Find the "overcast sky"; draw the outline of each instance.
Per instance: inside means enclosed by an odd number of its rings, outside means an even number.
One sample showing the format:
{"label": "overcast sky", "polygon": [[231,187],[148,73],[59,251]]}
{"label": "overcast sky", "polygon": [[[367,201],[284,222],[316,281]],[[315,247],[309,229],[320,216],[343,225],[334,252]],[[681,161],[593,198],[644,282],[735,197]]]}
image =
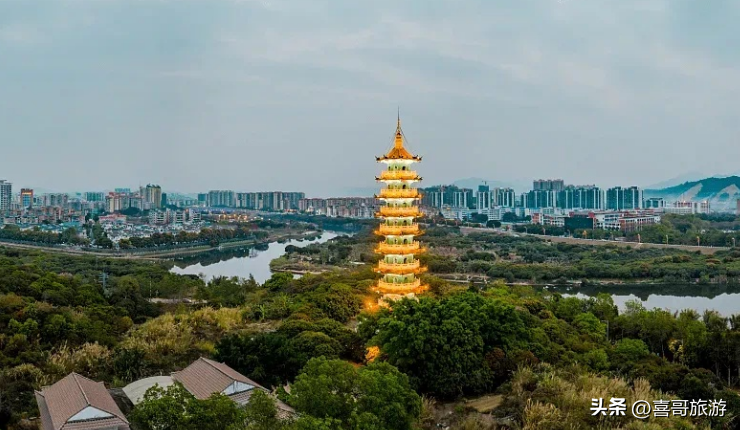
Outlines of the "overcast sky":
{"label": "overcast sky", "polygon": [[502,181],[530,180],[537,177],[559,177],[570,183],[644,186],[692,171],[723,175],[740,170],[740,30],[740,0],[325,0],[0,0],[0,177],[13,181],[15,189],[26,186],[62,191],[106,189],[158,182],[167,190],[194,192],[211,189],[304,191],[310,196],[343,195],[351,188],[375,187],[374,175],[381,167],[373,159],[391,147],[398,105],[411,150],[425,157],[419,168],[426,186],[473,176]]}

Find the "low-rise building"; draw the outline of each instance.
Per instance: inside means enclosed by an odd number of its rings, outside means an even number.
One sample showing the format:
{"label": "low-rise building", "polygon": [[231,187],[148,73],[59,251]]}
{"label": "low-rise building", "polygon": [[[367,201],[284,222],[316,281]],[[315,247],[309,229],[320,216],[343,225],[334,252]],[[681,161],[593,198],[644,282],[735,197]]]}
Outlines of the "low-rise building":
{"label": "low-rise building", "polygon": [[102,382],[95,382],[76,373],[72,373],[54,384],[34,393],[36,398],[40,413],[42,430],[130,430],[129,423]]}
{"label": "low-rise building", "polygon": [[565,214],[536,212],[531,215],[533,224],[563,227],[571,231],[579,229],[597,229],[626,231],[624,232],[637,231],[647,225],[659,224],[661,220],[661,216],[651,211],[612,211],[608,212],[572,212]]}
{"label": "low-rise building", "polygon": [[[200,358],[181,371],[173,373],[169,376],[161,376],[148,378],[136,381],[123,388],[124,392],[134,405],[140,404],[147,390],[155,385],[162,387],[167,387],[177,382],[181,384],[185,389],[198,399],[205,400],[215,394],[224,394],[239,405],[246,405],[254,392],[260,390],[269,394],[269,390],[223,363],[204,358]],[[276,404],[281,415],[288,416],[296,413],[291,407],[278,400]]]}
{"label": "low-rise building", "polygon": [[666,213],[682,215],[701,214],[707,214],[711,212],[711,206],[709,201],[694,202],[692,201],[677,201],[669,205],[666,205],[663,210]]}

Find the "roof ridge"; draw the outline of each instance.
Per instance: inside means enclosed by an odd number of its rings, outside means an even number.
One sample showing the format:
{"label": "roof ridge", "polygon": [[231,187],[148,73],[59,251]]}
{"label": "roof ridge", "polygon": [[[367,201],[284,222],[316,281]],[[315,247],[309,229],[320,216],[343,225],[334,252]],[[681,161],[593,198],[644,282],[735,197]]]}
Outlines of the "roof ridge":
{"label": "roof ridge", "polygon": [[220,363],[213,360],[208,359],[204,357],[200,357],[201,360],[203,360],[209,365],[228,378],[234,381],[237,381],[233,377],[229,375],[217,366],[214,365],[214,363],[218,364],[222,364],[225,365],[225,363]]}
{"label": "roof ridge", "polygon": [[86,402],[88,407],[92,406],[88,397],[84,390],[81,386],[77,378],[77,376],[81,376],[74,372],[71,375],[76,384],[78,388],[82,394]]}
{"label": "roof ridge", "polygon": [[[92,407],[101,411],[107,413],[128,423],[127,418],[126,420],[125,416],[120,415],[114,411],[106,410],[109,408],[103,408],[98,405],[92,405],[85,391],[80,384],[77,378],[78,377],[85,379],[90,382],[97,385],[101,385],[103,389],[107,392],[107,388],[103,382],[98,382],[79,374],[73,371],[70,375],[72,376],[77,386],[80,390],[84,398],[87,403],[87,407]],[[85,409],[85,408],[77,412],[78,413]]]}

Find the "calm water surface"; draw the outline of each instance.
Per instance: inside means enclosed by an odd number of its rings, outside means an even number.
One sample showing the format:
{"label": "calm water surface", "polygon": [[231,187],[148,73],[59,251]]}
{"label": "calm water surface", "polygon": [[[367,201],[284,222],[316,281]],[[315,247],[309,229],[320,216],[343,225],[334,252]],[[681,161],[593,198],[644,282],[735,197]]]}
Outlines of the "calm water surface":
{"label": "calm water surface", "polygon": [[[725,316],[740,313],[740,286],[694,285],[664,285],[659,284],[628,287],[621,286],[592,288],[552,288],[551,291],[558,292],[566,296],[575,296],[581,298],[595,297],[600,291],[611,294],[620,311],[624,311],[626,302],[634,300],[640,301],[647,309],[658,308],[676,312],[685,309],[693,309],[702,314],[706,310],[715,310]],[[303,247],[313,243],[322,243],[346,233],[324,231],[319,239],[311,240],[291,240],[281,244],[276,242],[270,243],[264,251],[249,248],[212,253],[178,262],[171,272],[179,274],[204,275],[207,280],[220,276],[248,278],[251,273],[257,282],[263,283],[273,275],[269,266],[270,261],[283,255],[288,245]]]}
{"label": "calm water surface", "polygon": [[263,283],[273,275],[269,266],[270,261],[285,254],[285,248],[289,245],[303,247],[315,243],[322,243],[342,235],[342,233],[324,231],[319,239],[313,240],[291,240],[281,244],[276,242],[271,243],[262,251],[250,248],[238,255],[231,251],[224,251],[220,259],[217,252],[216,259],[212,253],[202,257],[202,261],[182,267],[175,266],[170,270],[174,273],[179,274],[199,275],[203,274],[207,280],[220,276],[247,278],[252,274],[257,282]]}
{"label": "calm water surface", "polygon": [[[736,292],[737,288],[732,288],[718,287],[713,291],[706,291],[706,288],[697,288],[705,291],[697,291],[693,294],[689,291],[673,294],[662,291],[666,288],[659,286],[653,287],[643,287],[638,291],[631,293],[620,292],[611,294],[615,304],[619,307],[620,312],[625,310],[625,304],[629,301],[639,301],[647,309],[659,308],[668,310],[672,312],[679,312],[685,309],[693,309],[701,314],[706,310],[714,310],[725,316],[740,314],[740,292]],[[583,293],[579,292],[575,293],[571,292],[559,291],[565,296],[573,296],[581,298],[593,297],[597,294],[593,292]],[[602,292],[610,293],[606,290]]]}

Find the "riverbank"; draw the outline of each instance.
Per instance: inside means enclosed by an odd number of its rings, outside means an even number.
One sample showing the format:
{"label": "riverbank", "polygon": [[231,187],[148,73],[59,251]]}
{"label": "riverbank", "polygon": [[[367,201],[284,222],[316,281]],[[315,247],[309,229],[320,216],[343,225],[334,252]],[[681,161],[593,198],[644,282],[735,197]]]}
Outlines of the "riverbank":
{"label": "riverbank", "polygon": [[214,251],[191,257],[177,259],[171,271],[178,274],[204,276],[204,280],[222,276],[229,278],[234,277],[246,279],[252,276],[259,283],[264,283],[276,272],[294,273],[298,275],[308,272],[323,273],[324,269],[335,270],[334,266],[324,266],[317,269],[310,267],[282,267],[286,270],[273,270],[272,262],[285,254],[288,246],[300,248],[313,244],[326,242],[338,236],[336,233],[324,230],[319,236],[314,232],[307,232],[300,237],[313,238],[301,240],[297,236],[290,240],[274,241],[264,248],[257,246],[248,251],[241,249]]}
{"label": "riverbank", "polygon": [[301,233],[292,233],[271,235],[266,239],[262,240],[248,239],[222,243],[215,247],[208,245],[200,245],[164,250],[139,250],[131,251],[127,250],[111,251],[106,251],[67,247],[49,246],[0,241],[0,247],[35,250],[51,253],[70,255],[91,256],[106,258],[143,260],[159,260],[203,253],[215,250],[220,250],[251,246],[295,239],[300,240],[314,237],[318,234],[315,230]]}

